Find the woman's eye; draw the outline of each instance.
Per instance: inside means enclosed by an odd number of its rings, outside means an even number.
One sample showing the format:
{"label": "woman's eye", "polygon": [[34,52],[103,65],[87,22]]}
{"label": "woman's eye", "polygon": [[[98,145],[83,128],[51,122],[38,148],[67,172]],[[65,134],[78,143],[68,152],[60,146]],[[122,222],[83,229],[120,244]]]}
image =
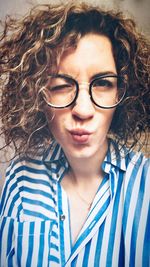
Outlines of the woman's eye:
{"label": "woman's eye", "polygon": [[101,80],[97,81],[94,85],[94,86],[103,87],[112,87],[113,85],[111,81],[107,80]]}
{"label": "woman's eye", "polygon": [[57,91],[66,89],[71,88],[71,85],[69,84],[61,84],[63,85],[49,86],[48,89],[52,91]]}

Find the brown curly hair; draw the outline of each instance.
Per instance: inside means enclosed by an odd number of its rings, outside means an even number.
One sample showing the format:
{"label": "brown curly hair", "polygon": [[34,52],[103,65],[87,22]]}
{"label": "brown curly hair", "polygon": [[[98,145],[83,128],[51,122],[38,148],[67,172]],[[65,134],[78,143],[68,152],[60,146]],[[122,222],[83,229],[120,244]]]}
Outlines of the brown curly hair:
{"label": "brown curly hair", "polygon": [[105,35],[111,40],[118,74],[126,76],[128,81],[126,97],[122,104],[117,107],[113,119],[110,129],[110,133],[115,139],[119,143],[134,147],[143,133],[149,132],[149,105],[150,101],[149,84],[149,76],[150,70],[149,56],[150,46],[148,40],[141,34],[137,30],[134,22],[130,19],[125,18],[121,12],[102,10],[98,7],[91,6],[84,3],[71,3],[64,5],[42,5],[34,7],[29,14],[20,20],[7,17],[5,21],[4,28],[0,43],[0,89],[1,101],[0,114],[2,122],[1,130],[1,134],[4,134],[6,146],[12,143],[15,147],[15,154],[20,153],[38,153],[43,151],[50,144],[52,137],[46,118],[44,111],[44,107],[45,103],[41,95],[41,89],[46,80],[48,72],[56,72],[59,60],[63,52],[72,47],[76,47],[77,43],[81,37],[90,32]]}

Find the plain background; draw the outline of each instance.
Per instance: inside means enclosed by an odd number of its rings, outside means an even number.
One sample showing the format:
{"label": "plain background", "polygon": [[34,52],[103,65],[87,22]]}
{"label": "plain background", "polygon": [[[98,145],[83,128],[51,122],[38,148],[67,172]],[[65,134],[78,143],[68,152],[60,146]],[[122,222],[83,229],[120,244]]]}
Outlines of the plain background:
{"label": "plain background", "polygon": [[[87,0],[83,2],[85,2],[90,3],[104,7],[113,8],[123,11],[129,16],[133,18],[136,22],[141,31],[150,36],[150,1],[148,0],[94,0]],[[41,0],[26,0],[28,1],[22,0],[0,0],[0,20],[4,20],[5,16],[9,14],[10,15],[19,17],[22,15],[26,14],[33,5],[37,4],[58,3],[65,3],[65,1],[51,0],[47,1]],[[13,153],[10,151],[12,150],[8,151],[8,155],[4,155],[4,153],[0,151],[0,193],[4,182],[5,172],[8,163],[3,163],[1,162],[10,157],[8,156]],[[0,147],[1,147],[3,143],[3,139],[0,139]]]}

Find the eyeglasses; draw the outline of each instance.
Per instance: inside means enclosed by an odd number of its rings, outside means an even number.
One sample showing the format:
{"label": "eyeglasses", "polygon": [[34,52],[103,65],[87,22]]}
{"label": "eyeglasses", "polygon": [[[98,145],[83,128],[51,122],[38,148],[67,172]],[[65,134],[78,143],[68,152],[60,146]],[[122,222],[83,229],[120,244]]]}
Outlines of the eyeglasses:
{"label": "eyeglasses", "polygon": [[110,109],[115,107],[120,104],[124,97],[126,92],[126,81],[123,76],[111,75],[105,75],[97,77],[89,83],[78,83],[75,79],[70,76],[61,74],[57,74],[55,75],[49,75],[46,85],[42,89],[43,98],[49,106],[55,108],[59,108],[59,109],[68,107],[74,103],[78,97],[79,91],[80,86],[87,85],[89,86],[89,94],[92,102],[97,106],[104,109]]}

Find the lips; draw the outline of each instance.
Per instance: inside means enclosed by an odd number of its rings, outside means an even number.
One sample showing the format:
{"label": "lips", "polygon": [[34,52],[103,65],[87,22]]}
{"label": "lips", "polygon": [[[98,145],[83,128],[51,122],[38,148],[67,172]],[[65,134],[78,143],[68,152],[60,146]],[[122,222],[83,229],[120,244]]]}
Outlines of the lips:
{"label": "lips", "polygon": [[87,143],[89,140],[90,136],[92,133],[86,130],[82,129],[75,129],[70,131],[69,131],[71,135],[73,140],[78,143]]}

